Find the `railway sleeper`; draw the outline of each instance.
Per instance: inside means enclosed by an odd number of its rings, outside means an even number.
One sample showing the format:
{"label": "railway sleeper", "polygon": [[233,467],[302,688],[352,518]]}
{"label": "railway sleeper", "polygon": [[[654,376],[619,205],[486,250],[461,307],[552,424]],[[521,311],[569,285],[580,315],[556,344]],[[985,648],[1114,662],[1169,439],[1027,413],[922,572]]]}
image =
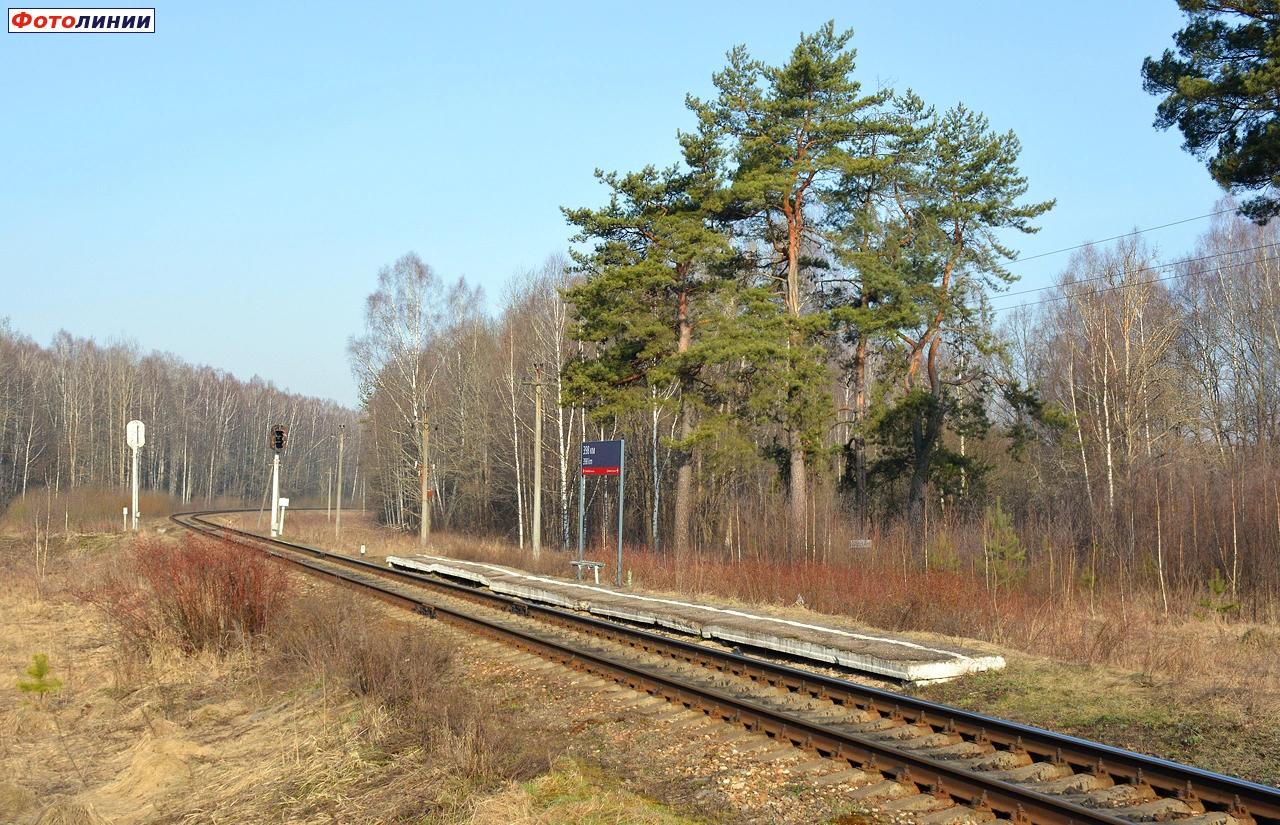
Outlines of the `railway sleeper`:
{"label": "railway sleeper", "polygon": [[882,716],[872,718],[866,721],[847,723],[841,723],[839,726],[853,733],[866,734],[880,732],[905,726],[906,723],[901,720]]}
{"label": "railway sleeper", "polygon": [[870,784],[857,788],[850,793],[850,798],[861,802],[881,804],[906,797],[919,795],[914,788],[909,788],[895,779],[882,779]]}
{"label": "railway sleeper", "polygon": [[1151,786],[1144,784],[1139,785],[1123,783],[1097,789],[1079,794],[1072,794],[1069,798],[1087,807],[1100,808],[1114,808],[1129,807],[1155,800],[1159,798]]}
{"label": "railway sleeper", "polygon": [[934,758],[945,760],[974,758],[995,753],[995,748],[988,743],[980,743],[969,740],[963,740],[956,743],[931,749],[928,755]]}
{"label": "railway sleeper", "polygon": [[957,807],[956,803],[950,797],[931,793],[915,793],[885,802],[883,806],[887,811],[917,814],[921,814],[945,810]]}
{"label": "railway sleeper", "polygon": [[997,750],[985,755],[968,758],[962,758],[955,761],[957,765],[972,771],[980,772],[1009,770],[1031,764],[1032,760],[1028,754]]}
{"label": "railway sleeper", "polygon": [[1110,776],[1091,773],[1073,773],[1059,778],[1036,782],[1028,783],[1028,787],[1049,794],[1080,794],[1113,785],[1114,783]]}
{"label": "railway sleeper", "polygon": [[[873,779],[872,775],[858,768],[848,767],[832,773],[823,774],[812,780],[812,784],[818,787],[827,787],[837,785],[862,785]],[[824,768],[829,769],[831,765],[830,760],[821,760],[820,764]],[[874,778],[878,780],[880,778],[877,774]],[[800,763],[804,765],[812,763]]]}
{"label": "railway sleeper", "polygon": [[1204,813],[1203,806],[1193,806],[1185,801],[1175,798],[1160,798],[1146,802],[1120,808],[1114,812],[1119,816],[1137,822],[1166,822],[1172,820],[1181,820],[1192,815]]}
{"label": "railway sleeper", "polygon": [[983,825],[996,819],[995,814],[989,810],[976,810],[967,806],[959,805],[923,815],[917,817],[917,825]]}
{"label": "railway sleeper", "polygon": [[867,735],[867,739],[897,743],[900,740],[908,740],[919,739],[933,734],[932,728],[906,724],[902,724],[873,731]]}
{"label": "railway sleeper", "polygon": [[1251,821],[1238,819],[1230,813],[1225,811],[1209,811],[1205,813],[1178,820],[1178,825],[1240,825],[1244,822]]}
{"label": "railway sleeper", "polygon": [[1013,769],[991,771],[985,775],[992,778],[1015,783],[1040,782],[1056,779],[1071,775],[1070,768],[1049,762],[1034,762]]}
{"label": "railway sleeper", "polygon": [[905,750],[931,750],[943,748],[951,745],[958,744],[964,741],[959,735],[940,732],[934,732],[897,742],[898,747]]}

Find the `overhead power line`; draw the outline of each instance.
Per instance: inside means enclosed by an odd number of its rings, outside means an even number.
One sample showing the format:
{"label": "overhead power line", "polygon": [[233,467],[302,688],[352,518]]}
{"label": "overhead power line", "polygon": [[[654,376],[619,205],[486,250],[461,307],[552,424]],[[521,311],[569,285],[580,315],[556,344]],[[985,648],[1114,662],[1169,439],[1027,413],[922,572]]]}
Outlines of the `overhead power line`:
{"label": "overhead power line", "polygon": [[1086,242],[1075,245],[1015,259],[1019,263],[1083,248],[1091,245],[1100,244],[1157,230],[1237,211],[1235,208],[1229,208],[1156,226],[1144,228],[1098,240]]}
{"label": "overhead power line", "polygon": [[[1138,269],[1116,273],[1118,275],[1129,275],[1149,271],[1165,269],[1174,266],[1202,261],[1225,256],[1247,253],[1280,245],[1280,242],[1271,242],[1251,247],[1231,250],[1172,261],[1166,263],[1143,267]],[[1003,292],[992,296],[1002,298],[1036,293],[1058,288],[1056,284],[1008,292]],[[1081,283],[1105,279],[1112,276],[1109,273],[1076,280],[1072,283]]]}
{"label": "overhead power line", "polygon": [[[1088,297],[1120,290],[1140,287],[1168,281],[1194,274],[1194,271],[1185,271],[1143,281],[1123,283],[1077,293],[1051,296],[1034,301],[993,308],[992,312],[1001,312],[1082,297]],[[1219,271],[1244,266],[1280,260],[1280,255],[1216,266],[1212,270]],[[1129,274],[1135,274],[1145,271],[1158,271],[1166,267],[1157,266],[1136,270]],[[1083,283],[1084,281],[1072,282]]]}

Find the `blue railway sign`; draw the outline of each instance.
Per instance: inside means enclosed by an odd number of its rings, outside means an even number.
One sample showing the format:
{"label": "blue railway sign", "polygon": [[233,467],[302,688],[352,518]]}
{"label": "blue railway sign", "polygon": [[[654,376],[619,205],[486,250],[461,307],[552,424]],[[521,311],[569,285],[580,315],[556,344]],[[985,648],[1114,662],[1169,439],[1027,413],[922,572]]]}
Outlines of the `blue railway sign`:
{"label": "blue railway sign", "polygon": [[584,442],[581,446],[581,475],[620,475],[623,461],[623,440],[610,440],[604,441]]}
{"label": "blue railway sign", "polygon": [[585,549],[585,505],[587,476],[617,476],[619,480],[618,503],[617,551],[615,577],[617,587],[621,588],[623,555],[622,544],[625,507],[625,440],[610,440],[606,441],[582,442],[581,450],[578,504],[578,527],[579,531],[577,577],[581,581]]}

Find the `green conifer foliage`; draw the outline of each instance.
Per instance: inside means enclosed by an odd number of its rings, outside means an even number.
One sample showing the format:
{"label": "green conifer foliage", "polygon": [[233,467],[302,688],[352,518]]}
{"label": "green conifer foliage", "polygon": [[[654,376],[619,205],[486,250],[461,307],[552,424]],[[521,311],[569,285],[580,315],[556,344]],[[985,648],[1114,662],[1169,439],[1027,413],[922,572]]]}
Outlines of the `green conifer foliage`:
{"label": "green conifer foliage", "polygon": [[718,356],[717,326],[709,323],[708,308],[724,301],[724,293],[732,286],[731,249],[727,235],[717,227],[713,217],[721,197],[720,156],[715,145],[697,135],[681,135],[685,165],[662,169],[651,166],[627,175],[596,172],[611,191],[610,203],[602,209],[564,209],[567,219],[580,230],[573,240],[593,244],[589,251],[573,253],[582,280],[564,294],[574,309],[574,337],[593,345],[592,355],[571,362],[565,370],[564,401],[589,406],[597,420],[616,420],[669,396],[678,418],[679,436],[672,443],[677,468],[673,544],[677,553],[687,549],[693,502],[691,450],[695,447],[699,414],[705,394],[704,367]]}
{"label": "green conifer foliage", "polygon": [[[808,478],[828,469],[832,452],[843,453],[842,481],[860,517],[868,518],[871,492],[922,522],[926,489],[931,485],[944,495],[980,491],[984,467],[963,449],[964,440],[986,435],[993,398],[1012,410],[1014,448],[1052,417],[1030,389],[1009,385],[986,294],[1014,280],[1006,265],[1016,254],[1006,244],[1010,234],[1035,232],[1032,222],[1053,203],[1027,201],[1028,183],[1018,170],[1019,140],[961,104],[940,114],[912,92],[866,91],[856,78],[851,35],[829,23],[801,39],[780,66],[753,59],[743,45],[730,50],[710,100],[686,99],[698,122],[697,131],[680,135],[683,163],[625,175],[597,173],[611,192],[607,207],[564,210],[588,250],[574,254],[581,280],[565,293],[574,310],[574,335],[587,346],[564,371],[565,401],[589,408],[598,420],[622,421],[664,403],[676,417],[676,435],[668,441],[677,470],[673,546],[689,546],[694,464],[724,478],[760,460],[774,460],[788,497],[789,550],[809,550]],[[843,379],[853,389],[850,409],[837,410],[830,392]]]}
{"label": "green conifer foliage", "polygon": [[733,215],[735,232],[753,266],[756,283],[772,286],[788,320],[783,391],[776,415],[786,435],[784,469],[789,485],[791,536],[805,547],[808,459],[819,452],[831,406],[827,391],[829,374],[821,335],[829,326],[820,300],[815,300],[817,275],[829,268],[829,216],[844,179],[873,170],[879,161],[869,149],[880,135],[894,130],[882,109],[892,95],[883,90],[866,93],[853,75],[856,53],[849,45],[853,31],[838,32],[831,21],[814,33],[803,35],[784,65],[771,66],[751,58],[744,45],[729,51],[727,68],[713,76],[719,95],[708,102],[691,97],[688,102],[706,136],[723,144],[732,163],[729,213]]}
{"label": "green conifer foliage", "polygon": [[1154,124],[1164,130],[1176,125],[1184,138],[1184,149],[1206,159],[1211,176],[1224,188],[1242,192],[1260,192],[1244,205],[1244,212],[1262,223],[1280,213],[1280,199],[1276,193],[1280,178],[1280,8],[1274,0],[1177,0],[1187,19],[1187,25],[1173,36],[1177,51],[1167,50],[1158,58],[1146,58],[1141,69],[1146,91],[1162,97]]}
{"label": "green conifer foliage", "polygon": [[25,671],[28,678],[18,680],[17,687],[23,693],[34,696],[42,703],[46,696],[60,690],[63,685],[61,680],[51,675],[51,671],[47,655],[43,653],[35,653],[32,662]]}

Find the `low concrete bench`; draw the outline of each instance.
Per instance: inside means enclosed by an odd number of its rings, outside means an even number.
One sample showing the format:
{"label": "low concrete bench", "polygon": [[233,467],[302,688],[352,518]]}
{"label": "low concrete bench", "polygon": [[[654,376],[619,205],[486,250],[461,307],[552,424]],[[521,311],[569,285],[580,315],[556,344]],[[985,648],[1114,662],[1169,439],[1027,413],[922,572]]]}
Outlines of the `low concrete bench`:
{"label": "low concrete bench", "polygon": [[591,569],[594,577],[594,583],[598,585],[600,582],[599,570],[605,566],[604,562],[574,560],[569,563],[575,568],[576,578],[582,580],[582,571],[585,567]]}

